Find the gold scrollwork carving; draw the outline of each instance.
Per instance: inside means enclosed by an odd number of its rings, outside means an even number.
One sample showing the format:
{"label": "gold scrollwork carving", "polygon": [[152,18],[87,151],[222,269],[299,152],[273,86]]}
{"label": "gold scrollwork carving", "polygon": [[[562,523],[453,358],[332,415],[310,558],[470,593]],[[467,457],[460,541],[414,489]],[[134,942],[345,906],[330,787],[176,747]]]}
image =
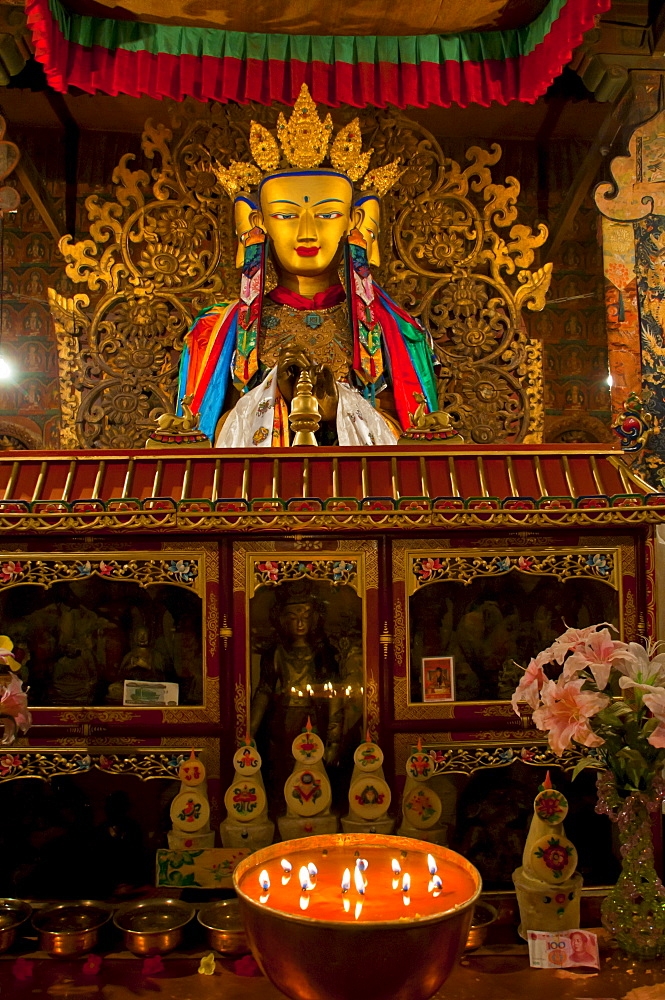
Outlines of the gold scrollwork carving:
{"label": "gold scrollwork carving", "polygon": [[208,596],[206,612],[206,627],[209,649],[212,656],[216,654],[220,635],[219,614],[219,603],[217,593],[213,591]]}
{"label": "gold scrollwork carving", "polygon": [[359,571],[357,558],[349,557],[345,560],[320,558],[316,556],[308,560],[286,560],[277,558],[253,562],[253,571],[254,589],[260,586],[277,586],[287,582],[303,579],[328,581],[333,586],[349,585],[357,589]]}
{"label": "gold scrollwork carving", "polygon": [[130,774],[145,780],[158,778],[177,779],[179,766],[189,753],[176,754],[160,752],[160,753],[141,754],[136,756],[127,756],[123,754],[100,754],[95,761],[95,767],[106,773],[116,775]]}
{"label": "gold scrollwork carving", "polygon": [[58,556],[42,555],[38,558],[4,561],[0,553],[0,561],[3,570],[0,590],[20,584],[34,584],[47,588],[58,582],[85,579],[91,576],[97,576],[114,581],[127,581],[135,583],[142,587],[148,587],[157,583],[169,583],[199,591],[199,560],[192,558],[185,560],[176,559],[170,560],[129,558],[125,561],[116,559],[112,556],[88,558],[84,555],[73,558]]}
{"label": "gold scrollwork carving", "polygon": [[367,680],[365,694],[366,720],[366,725],[369,730],[375,732],[378,730],[380,717],[379,706],[379,688],[377,680],[372,678]]}
{"label": "gold scrollwork carving", "polygon": [[467,584],[478,577],[502,575],[515,570],[531,575],[551,575],[561,581],[582,577],[591,577],[601,580],[616,589],[618,585],[615,555],[612,551],[596,552],[553,552],[541,553],[525,551],[516,556],[505,552],[487,556],[480,553],[460,555],[420,555],[411,557],[411,572],[410,583],[412,591],[439,581],[452,581]]}
{"label": "gold scrollwork carving", "polygon": [[55,327],[58,357],[59,393],[61,412],[60,447],[64,449],[77,449],[80,445],[76,430],[76,416],[81,403],[80,368],[81,333],[86,328],[88,320],[83,311],[90,303],[89,296],[80,293],[68,298],[58,293],[52,288],[48,288],[48,300]]}
{"label": "gold scrollwork carving", "polygon": [[394,614],[393,618],[395,659],[397,666],[402,668],[404,664],[406,637],[406,629],[404,615],[404,611],[401,599],[397,598],[394,605]]}
{"label": "gold scrollwork carving", "polygon": [[[535,441],[540,424],[537,357],[521,327],[520,312],[523,308],[542,309],[551,278],[551,265],[529,272],[535,250],[547,240],[547,228],[540,225],[536,232],[517,222],[518,181],[510,176],[504,185],[493,183],[491,170],[501,158],[501,147],[494,143],[490,151],[473,146],[465,153],[469,164],[463,171],[457,162],[444,156],[433,135],[397,113],[362,118],[367,129],[373,120],[372,146],[382,159],[399,152],[408,167],[384,201],[397,257],[388,264],[382,277],[389,292],[430,328],[440,363],[439,404],[453,415],[453,425],[466,439],[481,444],[522,440],[529,433]],[[506,238],[499,232],[508,229]]]}
{"label": "gold scrollwork carving", "polygon": [[236,745],[240,746],[246,737],[249,723],[247,708],[247,693],[245,685],[240,682],[236,682],[234,694],[234,708],[236,723]]}
{"label": "gold scrollwork carving", "polygon": [[[132,169],[133,154],[124,154],[113,174],[114,198],[104,201],[98,194],[87,197],[89,237],[75,243],[68,235],[59,244],[70,280],[87,285],[92,297],[91,316],[74,332],[66,332],[69,309],[52,297],[67,395],[65,438],[85,447],[140,448],[159,414],[173,412],[178,351],[193,316],[205,306],[237,297],[232,207],[214,167],[249,160],[249,125],[251,118],[274,128],[279,109],[185,102],[170,107],[170,124],[147,121],[142,138],[142,151],[149,169]],[[373,148],[373,169],[399,158],[408,166],[383,202],[387,221],[382,237],[386,267],[380,276],[392,295],[430,328],[441,365],[439,401],[452,414],[455,429],[474,442],[517,441],[537,433],[532,410],[538,403],[529,380],[535,368],[520,318],[521,309],[542,309],[552,265],[531,272],[535,250],[544,243],[548,231],[541,224],[535,232],[517,221],[518,180],[509,176],[502,185],[491,178],[502,152],[496,143],[488,151],[473,145],[467,152],[467,167],[445,156],[436,139],[417,123],[397,113],[363,112],[361,129]],[[351,118],[342,109],[337,118]]]}

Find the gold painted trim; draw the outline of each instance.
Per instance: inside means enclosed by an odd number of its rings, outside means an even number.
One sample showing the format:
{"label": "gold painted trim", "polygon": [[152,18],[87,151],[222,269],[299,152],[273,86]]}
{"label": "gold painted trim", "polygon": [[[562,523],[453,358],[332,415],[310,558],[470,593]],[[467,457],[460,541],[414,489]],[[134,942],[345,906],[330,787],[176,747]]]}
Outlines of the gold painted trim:
{"label": "gold painted trim", "polygon": [[422,497],[429,497],[429,485],[426,464],[424,456],[420,456],[419,461],[419,472],[420,474]]}
{"label": "gold painted trim", "polygon": [[154,497],[158,497],[160,494],[163,478],[164,466],[163,460],[159,459],[157,462],[153,484],[152,493]]}
{"label": "gold painted trim", "polygon": [[490,495],[488,488],[486,475],[483,458],[479,457],[477,461],[477,465],[479,477],[481,491],[482,497],[489,497]]}
{"label": "gold painted trim", "polygon": [[561,458],[567,487],[570,497],[577,497],[573,481],[568,456],[563,454]]}
{"label": "gold painted trim", "polygon": [[76,462],[73,458],[70,462],[66,481],[62,496],[62,502],[68,502],[73,485],[76,469]]}
{"label": "gold painted trim", "polygon": [[190,488],[192,473],[192,459],[187,459],[184,471],[181,494],[181,500],[185,500],[190,498]]}
{"label": "gold painted trim", "polygon": [[91,499],[96,500],[100,499],[100,494],[106,470],[106,460],[100,460],[93,488]]}
{"label": "gold painted trim", "polygon": [[211,495],[212,502],[216,502],[219,498],[219,484],[221,476],[221,459],[217,458],[215,462]]}
{"label": "gold painted trim", "polygon": [[127,465],[127,469],[121,496],[121,500],[130,497],[131,493],[130,493],[132,486],[134,471],[134,458],[130,458]]}
{"label": "gold painted trim", "polygon": [[590,461],[594,482],[599,495],[605,495],[605,491],[603,486],[601,474],[597,463],[596,456],[590,456]]}
{"label": "gold painted trim", "polygon": [[454,464],[454,460],[452,456],[448,456],[448,466],[451,485],[452,496],[458,498],[461,496],[458,486],[456,472]]}
{"label": "gold painted trim", "polygon": [[369,494],[368,475],[367,460],[364,454],[361,459],[361,485],[362,499],[368,498]]}
{"label": "gold painted trim", "polygon": [[339,496],[339,461],[337,457],[334,457],[332,461],[332,491],[334,496]]}
{"label": "gold painted trim", "polygon": [[20,467],[18,462],[12,462],[12,469],[2,502],[6,502],[10,500],[15,489]]}
{"label": "gold painted trim", "polygon": [[540,459],[540,455],[535,455],[534,461],[536,476],[541,497],[548,497],[549,494],[546,488]]}
{"label": "gold painted trim", "polygon": [[303,461],[302,476],[302,492],[303,498],[309,498],[309,477],[310,473],[309,464],[309,458],[305,457]]}
{"label": "gold painted trim", "polygon": [[507,468],[510,488],[512,497],[519,497],[519,491],[514,468],[512,455],[507,457]]}
{"label": "gold painted trim", "polygon": [[[646,491],[651,494],[658,492],[654,487],[639,476],[629,467],[621,456],[616,455],[608,456],[608,460],[613,467],[618,471],[625,489],[627,493],[636,492],[630,488],[631,482],[640,487],[640,491]],[[662,502],[665,504],[665,495]]]}
{"label": "gold painted trim", "polygon": [[40,465],[40,469],[37,481],[33,493],[31,501],[33,503],[39,500],[44,486],[48,466],[46,461],[42,461]]}
{"label": "gold painted trim", "polygon": [[391,476],[392,496],[394,500],[400,500],[400,492],[398,486],[398,478],[396,457],[392,456],[390,462]]}
{"label": "gold painted trim", "polygon": [[249,485],[250,465],[249,459],[245,459],[243,463],[243,471],[241,491],[241,498],[246,501],[249,501],[248,490]]}
{"label": "gold painted trim", "polygon": [[272,473],[272,499],[279,499],[279,488],[280,484],[279,477],[279,462],[276,458],[273,460]]}

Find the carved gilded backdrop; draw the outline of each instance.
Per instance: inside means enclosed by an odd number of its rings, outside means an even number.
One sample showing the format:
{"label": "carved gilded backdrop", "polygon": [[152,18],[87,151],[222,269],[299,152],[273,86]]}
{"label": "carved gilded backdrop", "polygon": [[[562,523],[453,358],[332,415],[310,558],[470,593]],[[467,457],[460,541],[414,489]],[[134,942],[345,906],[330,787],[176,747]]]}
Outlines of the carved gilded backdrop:
{"label": "carved gilded backdrop", "polygon": [[[191,320],[201,308],[238,295],[232,208],[212,169],[213,162],[248,159],[249,119],[274,127],[278,110],[188,103],[170,107],[170,126],[147,121],[141,143],[152,170],[132,169],[132,155],[124,155],[113,173],[115,201],[92,195],[85,201],[90,224],[89,238],[76,242],[65,236],[60,243],[69,277],[89,290],[69,298],[50,290],[50,300],[57,331],[63,412],[62,447],[130,448],[142,446],[158,414],[173,411],[179,347]],[[497,143],[488,151],[472,145],[464,168],[445,155],[434,137],[418,124],[394,113],[362,113],[364,145],[373,147],[373,168],[400,156],[407,168],[383,203],[382,268],[376,276],[393,297],[429,326],[440,365],[438,402],[452,413],[454,425],[468,442],[539,441],[542,430],[542,363],[539,342],[529,340],[522,327],[521,309],[543,309],[551,268],[528,271],[548,233],[542,224],[535,231],[517,221],[518,180],[510,176],[503,185],[493,182],[491,170],[502,157]]]}

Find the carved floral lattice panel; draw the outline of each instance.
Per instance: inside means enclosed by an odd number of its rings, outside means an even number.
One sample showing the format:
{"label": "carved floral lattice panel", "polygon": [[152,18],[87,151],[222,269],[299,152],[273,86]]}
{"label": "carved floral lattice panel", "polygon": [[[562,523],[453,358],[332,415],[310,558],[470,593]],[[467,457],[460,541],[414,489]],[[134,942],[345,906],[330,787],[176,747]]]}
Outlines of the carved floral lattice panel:
{"label": "carved floral lattice panel", "polygon": [[[187,329],[197,312],[213,303],[238,297],[231,205],[211,167],[215,161],[249,160],[248,135],[251,118],[274,128],[278,109],[186,103],[171,107],[169,125],[147,121],[141,142],[148,169],[133,169],[132,155],[124,155],[112,175],[116,200],[88,197],[89,238],[76,242],[65,236],[60,244],[69,278],[89,289],[69,299],[50,290],[50,299],[58,336],[63,406],[63,447],[140,448],[159,414],[174,411],[179,351]],[[550,277],[549,270],[528,271],[548,233],[542,224],[535,232],[517,221],[518,181],[510,176],[503,185],[493,182],[491,171],[501,157],[500,147],[468,149],[466,167],[447,157],[431,133],[400,115],[365,113],[360,117],[366,148],[373,147],[372,168],[398,157],[408,166],[384,202],[383,267],[377,277],[392,295],[430,328],[440,366],[439,403],[451,413],[456,429],[472,442],[537,440],[542,427],[541,362],[538,347],[522,330],[521,309],[542,309]]]}

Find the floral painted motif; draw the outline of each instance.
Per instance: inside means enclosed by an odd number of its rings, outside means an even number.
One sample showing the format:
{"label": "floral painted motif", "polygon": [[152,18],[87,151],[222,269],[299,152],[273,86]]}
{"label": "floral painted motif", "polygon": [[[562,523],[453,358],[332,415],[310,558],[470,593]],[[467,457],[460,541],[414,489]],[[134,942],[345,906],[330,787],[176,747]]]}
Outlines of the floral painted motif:
{"label": "floral painted motif", "polygon": [[406,808],[410,810],[418,816],[421,821],[427,821],[434,815],[436,811],[432,804],[430,796],[424,788],[413,793],[405,803]]}
{"label": "floral painted motif", "polygon": [[561,878],[563,873],[566,869],[573,851],[573,847],[561,843],[559,837],[551,837],[548,841],[548,846],[544,848],[540,848],[535,851],[535,856],[542,860],[555,878]]}
{"label": "floral painted motif", "polygon": [[250,815],[257,808],[258,798],[255,789],[245,783],[241,786],[233,788],[232,801],[234,810],[240,815]]}
{"label": "floral painted motif", "polygon": [[359,805],[363,806],[372,805],[382,805],[385,798],[385,793],[379,791],[372,785],[367,785],[359,795],[355,795],[355,798]]}
{"label": "floral painted motif", "polygon": [[194,802],[190,799],[178,815],[178,819],[182,822],[188,823],[195,822],[199,817],[201,810],[201,806],[200,802]]}
{"label": "floral painted motif", "polygon": [[[504,553],[493,556],[475,555],[471,557],[450,555],[413,557],[412,571],[418,586],[441,580],[468,583],[479,577],[501,575],[515,570],[532,575],[546,575],[553,576],[562,581],[579,577],[600,577],[610,583],[615,571],[614,557],[611,553],[597,552],[587,553],[569,553],[523,554],[516,556]],[[437,509],[456,508],[461,502],[457,500],[437,501]],[[491,502],[487,501],[488,508],[493,509]]]}
{"label": "floral painted motif", "polygon": [[256,584],[271,585],[302,579],[319,580],[326,580],[336,586],[344,584],[353,584],[357,578],[358,570],[357,562],[353,560],[313,559],[307,560],[287,560],[261,561],[254,564],[254,572]]}

